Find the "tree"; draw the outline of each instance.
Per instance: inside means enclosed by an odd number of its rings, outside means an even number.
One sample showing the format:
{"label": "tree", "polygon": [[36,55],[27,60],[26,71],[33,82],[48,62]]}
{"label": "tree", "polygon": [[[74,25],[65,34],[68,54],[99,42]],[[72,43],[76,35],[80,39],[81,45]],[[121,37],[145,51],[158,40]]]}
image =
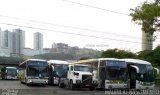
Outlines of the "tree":
{"label": "tree", "polygon": [[[152,43],[152,39],[153,41],[152,36],[153,38],[153,33],[156,31],[157,27],[153,27],[153,26],[155,23],[155,18],[156,20],[159,16],[160,18],[160,4],[159,4],[156,2],[146,2],[148,1],[144,2],[141,6],[136,7],[135,9],[131,9],[132,13],[131,11],[130,15],[132,18],[132,22],[133,20],[136,24],[141,25],[142,25],[142,28],[141,28],[143,32],[147,33],[148,39],[149,37],[148,41],[151,41],[151,45]],[[147,44],[146,42],[145,44]]]}
{"label": "tree", "polygon": [[114,49],[110,49],[108,50],[107,50],[103,52],[102,53],[101,57],[108,58],[135,58],[136,56],[136,54],[132,53],[133,52],[122,50]]}
{"label": "tree", "polygon": [[160,46],[157,47],[153,50],[147,50],[139,52],[137,58],[140,59],[145,60],[150,62],[155,66],[159,66],[160,68]]}

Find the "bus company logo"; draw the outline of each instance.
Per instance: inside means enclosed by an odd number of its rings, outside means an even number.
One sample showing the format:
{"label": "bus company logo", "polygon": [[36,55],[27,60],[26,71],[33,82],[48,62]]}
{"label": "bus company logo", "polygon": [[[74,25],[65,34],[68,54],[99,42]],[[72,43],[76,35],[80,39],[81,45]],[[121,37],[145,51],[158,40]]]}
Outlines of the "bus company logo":
{"label": "bus company logo", "polygon": [[132,89],[134,90],[130,89],[132,90],[105,90],[105,94],[108,95],[160,95],[160,89],[146,89],[138,90]]}
{"label": "bus company logo", "polygon": [[18,95],[18,90],[14,89],[2,89],[1,91],[1,95]]}

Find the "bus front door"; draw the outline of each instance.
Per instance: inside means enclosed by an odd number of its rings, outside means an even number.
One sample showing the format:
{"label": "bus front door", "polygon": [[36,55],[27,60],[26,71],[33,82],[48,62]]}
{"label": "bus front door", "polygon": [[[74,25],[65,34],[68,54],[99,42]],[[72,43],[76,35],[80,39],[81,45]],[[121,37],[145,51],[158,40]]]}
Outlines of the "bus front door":
{"label": "bus front door", "polygon": [[130,83],[130,89],[136,89],[136,83],[137,73],[139,72],[139,68],[137,66],[133,66],[131,65],[129,69],[129,73]]}

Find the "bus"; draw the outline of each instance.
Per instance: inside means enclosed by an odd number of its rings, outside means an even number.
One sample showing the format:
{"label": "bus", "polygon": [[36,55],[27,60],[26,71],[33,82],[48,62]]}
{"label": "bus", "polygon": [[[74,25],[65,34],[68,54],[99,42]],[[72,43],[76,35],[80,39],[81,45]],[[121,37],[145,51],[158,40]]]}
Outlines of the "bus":
{"label": "bus", "polygon": [[48,84],[48,64],[46,60],[38,59],[29,59],[19,64],[19,79],[21,82],[22,83],[26,83],[27,85],[30,84],[39,84],[43,85]]}
{"label": "bus", "polygon": [[67,61],[57,60],[48,60],[49,68],[49,73],[48,84],[53,85],[59,85],[59,79],[61,78],[65,78],[66,76],[65,72],[66,73],[67,72],[69,63]]}
{"label": "bus", "polygon": [[18,73],[18,69],[15,67],[3,67],[1,70],[1,78],[4,79],[15,79],[15,80],[19,78],[17,77]]}
{"label": "bus", "polygon": [[76,64],[87,64],[91,66],[92,67],[92,71],[94,80],[97,79],[98,85],[96,88],[105,89],[126,89],[127,87],[127,66],[125,62],[126,61],[119,60],[121,59],[113,58],[100,58],[96,59],[91,59],[85,60],[74,62]]}
{"label": "bus", "polygon": [[155,85],[155,74],[159,74],[159,70],[158,69],[153,67],[150,62],[144,61],[145,60],[133,59],[122,59],[126,62],[128,69],[129,80],[128,84],[129,82],[128,87],[131,89],[153,89]]}

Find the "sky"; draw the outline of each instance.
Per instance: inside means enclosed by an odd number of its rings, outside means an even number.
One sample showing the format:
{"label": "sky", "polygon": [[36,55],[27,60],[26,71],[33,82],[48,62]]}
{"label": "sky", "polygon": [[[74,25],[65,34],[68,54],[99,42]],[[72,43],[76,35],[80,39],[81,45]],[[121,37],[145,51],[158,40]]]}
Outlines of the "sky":
{"label": "sky", "polygon": [[[44,44],[43,48],[51,48],[51,44],[55,43],[59,43],[59,42],[68,44],[70,46],[77,46],[83,48],[91,48],[95,49],[102,50],[117,48],[121,49],[130,50],[136,52],[141,50],[141,26],[136,25],[131,21],[131,17],[125,14],[130,14],[130,8],[134,8],[137,6],[142,5],[140,4],[146,0],[0,0],[0,26],[2,31],[7,29],[11,31],[16,28],[20,28],[24,30],[26,35],[26,47],[33,48],[33,33],[38,32],[43,34]],[[153,43],[155,48],[160,42],[160,37],[157,36],[157,40]],[[13,24],[19,26],[7,25],[7,24]],[[156,35],[159,35],[160,35],[158,32]]]}

